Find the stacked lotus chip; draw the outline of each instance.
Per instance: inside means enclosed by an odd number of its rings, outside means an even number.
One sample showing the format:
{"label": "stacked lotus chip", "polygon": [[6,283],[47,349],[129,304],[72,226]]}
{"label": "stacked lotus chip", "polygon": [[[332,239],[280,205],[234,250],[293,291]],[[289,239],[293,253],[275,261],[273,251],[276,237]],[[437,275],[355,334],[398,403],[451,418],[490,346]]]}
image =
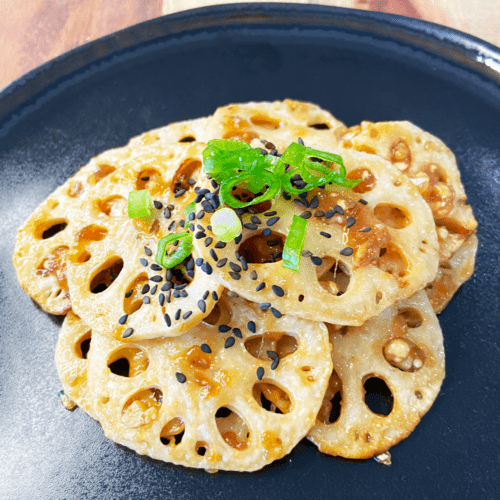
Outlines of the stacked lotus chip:
{"label": "stacked lotus chip", "polygon": [[[56,362],[67,408],[74,403],[99,422],[108,438],[143,455],[184,466],[215,470],[254,471],[286,455],[306,435],[322,452],[349,458],[368,458],[380,455],[409,435],[437,397],[445,374],[443,339],[437,316],[459,288],[472,274],[477,247],[476,222],[466,200],[454,156],[440,140],[408,122],[368,123],[348,128],[323,109],[308,103],[289,101],[237,104],[218,108],[213,116],[169,125],[135,137],[126,146],[103,153],[92,160],[43,202],[19,231],[13,260],[21,287],[47,312],[66,315],[56,349]],[[218,183],[204,171],[203,152],[210,139],[236,139],[262,149],[261,155],[280,156],[293,141],[343,158],[347,179],[362,180],[353,190],[328,183],[296,196],[286,194],[235,211],[242,224],[241,234],[229,241],[220,241],[210,221],[221,207]],[[192,234],[193,248],[183,261],[167,269],[155,260],[160,239],[168,235]],[[295,216],[308,220],[298,273],[283,265],[283,250]],[[131,219],[126,206],[129,192],[147,189],[154,200],[151,216]],[[239,185],[234,195],[249,202],[255,194]],[[373,403],[373,393],[385,394],[383,409]]]}

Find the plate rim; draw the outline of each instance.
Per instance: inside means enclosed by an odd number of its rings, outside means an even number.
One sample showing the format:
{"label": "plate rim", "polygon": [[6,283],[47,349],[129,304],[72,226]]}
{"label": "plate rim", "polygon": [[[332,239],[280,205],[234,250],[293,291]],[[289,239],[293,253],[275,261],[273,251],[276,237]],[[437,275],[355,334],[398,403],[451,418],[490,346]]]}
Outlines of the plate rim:
{"label": "plate rim", "polygon": [[424,20],[388,13],[322,5],[289,3],[263,3],[259,2],[216,5],[191,9],[162,16],[141,22],[96,39],[69,50],[34,68],[0,89],[0,131],[5,126],[21,107],[32,103],[45,92],[56,87],[64,80],[94,64],[169,37],[201,30],[242,26],[278,26],[282,20],[295,21],[306,27],[358,32],[387,38],[425,51],[446,59],[476,72],[500,86],[500,48],[482,39],[458,30]]}

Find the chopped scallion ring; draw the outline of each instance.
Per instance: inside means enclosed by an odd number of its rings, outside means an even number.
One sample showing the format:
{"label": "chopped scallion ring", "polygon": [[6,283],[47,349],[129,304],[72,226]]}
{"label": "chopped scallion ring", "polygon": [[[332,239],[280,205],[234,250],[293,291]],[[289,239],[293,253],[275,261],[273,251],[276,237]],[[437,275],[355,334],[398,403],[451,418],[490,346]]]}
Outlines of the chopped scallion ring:
{"label": "chopped scallion ring", "polygon": [[[160,239],[158,242],[157,252],[155,258],[156,263],[167,269],[172,268],[179,264],[187,257],[191,254],[193,247],[193,237],[191,233],[185,232],[187,233],[172,233]],[[172,254],[167,254],[167,246],[175,241],[179,241],[179,244]]]}
{"label": "chopped scallion ring", "polygon": [[214,213],[211,219],[212,230],[219,240],[226,243],[231,241],[241,234],[242,228],[242,224],[237,214],[231,208],[222,208]]}
{"label": "chopped scallion ring", "polygon": [[149,217],[151,215],[153,207],[153,201],[150,193],[148,189],[133,191],[129,192],[128,201],[128,214],[129,218],[133,219],[145,217]]}
{"label": "chopped scallion ring", "polygon": [[283,267],[287,268],[295,272],[299,272],[299,266],[304,242],[306,233],[307,219],[294,215],[290,229],[285,242],[282,255]]}

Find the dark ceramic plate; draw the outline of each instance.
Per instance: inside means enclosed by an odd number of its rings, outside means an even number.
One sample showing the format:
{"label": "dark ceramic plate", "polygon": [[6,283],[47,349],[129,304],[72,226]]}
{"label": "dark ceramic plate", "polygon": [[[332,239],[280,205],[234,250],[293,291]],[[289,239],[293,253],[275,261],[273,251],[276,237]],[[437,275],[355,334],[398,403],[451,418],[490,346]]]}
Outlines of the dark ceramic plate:
{"label": "dark ceramic plate", "polygon": [[[80,47],[36,69],[0,92],[0,209],[2,213],[0,279],[0,498],[28,499],[209,498],[340,498],[344,499],[391,498],[495,498],[499,484],[499,378],[500,284],[498,231],[500,204],[500,50],[468,35],[420,21],[383,14],[304,5],[241,4],[190,11],[147,22]],[[60,388],[54,361],[54,350],[62,319],[43,313],[19,288],[11,262],[16,231],[32,210],[92,156],[123,143],[140,132],[174,121],[210,114],[219,106],[232,102],[281,99],[287,97],[316,102],[350,126],[364,119],[374,121],[407,119],[443,139],[456,154],[463,181],[479,223],[479,248],[475,273],[441,316],[447,360],[447,375],[436,403],[409,437],[392,450],[393,465],[387,468],[373,461],[348,461],[322,455],[305,440],[289,456],[254,474],[221,473],[214,475],[146,460],[106,441],[99,426],[79,409],[72,414],[61,407],[57,395]]]}

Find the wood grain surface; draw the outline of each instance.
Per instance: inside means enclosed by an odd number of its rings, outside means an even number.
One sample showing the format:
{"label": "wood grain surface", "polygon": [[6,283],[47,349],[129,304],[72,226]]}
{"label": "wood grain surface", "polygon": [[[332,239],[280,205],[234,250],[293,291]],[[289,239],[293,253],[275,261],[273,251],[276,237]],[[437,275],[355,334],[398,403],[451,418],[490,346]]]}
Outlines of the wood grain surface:
{"label": "wood grain surface", "polygon": [[[68,50],[113,32],[155,17],[197,7],[227,3],[236,3],[238,0],[119,0],[29,0],[25,2],[18,0],[0,0],[0,89],[28,71]],[[461,30],[500,46],[500,0],[296,0],[295,3],[320,4],[392,13],[427,20]],[[286,0],[273,0],[280,3]]]}

